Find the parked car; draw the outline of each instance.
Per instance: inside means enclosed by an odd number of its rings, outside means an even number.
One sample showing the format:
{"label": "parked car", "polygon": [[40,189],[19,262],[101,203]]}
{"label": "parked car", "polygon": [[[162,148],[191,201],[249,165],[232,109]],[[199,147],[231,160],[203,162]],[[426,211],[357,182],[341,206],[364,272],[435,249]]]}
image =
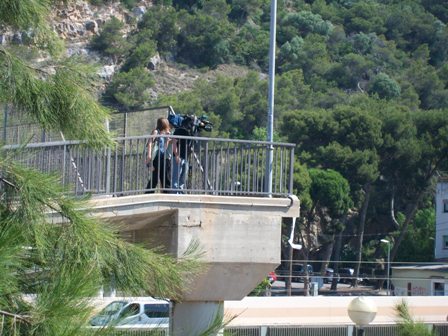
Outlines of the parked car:
{"label": "parked car", "polygon": [[[299,282],[303,282],[304,280],[305,274],[305,270],[303,266],[303,264],[294,264],[292,268],[292,281]],[[313,269],[312,265],[308,264],[307,266],[308,276],[314,275],[313,274]]]}
{"label": "parked car", "polygon": [[150,298],[146,298],[141,300],[120,300],[114,301],[109,304],[90,320],[90,325],[94,327],[103,327],[108,325],[119,326],[137,327],[141,326],[159,328],[168,328],[169,322],[169,317],[170,305],[169,301]]}
{"label": "parked car", "polygon": [[330,268],[326,268],[324,277],[323,278],[323,282],[326,283],[331,283],[333,279],[334,275],[334,269]]}
{"label": "parked car", "polygon": [[347,284],[351,283],[353,278],[354,270],[353,268],[340,268],[339,271],[340,282],[343,283],[347,283]]}
{"label": "parked car", "polygon": [[[354,278],[354,269],[352,268],[340,268],[339,271],[340,282],[343,283],[350,284],[353,282]],[[363,280],[364,279],[357,277],[358,282],[362,282]]]}
{"label": "parked car", "polygon": [[277,276],[275,272],[269,272],[268,277],[268,279],[271,285],[276,281],[277,281]]}

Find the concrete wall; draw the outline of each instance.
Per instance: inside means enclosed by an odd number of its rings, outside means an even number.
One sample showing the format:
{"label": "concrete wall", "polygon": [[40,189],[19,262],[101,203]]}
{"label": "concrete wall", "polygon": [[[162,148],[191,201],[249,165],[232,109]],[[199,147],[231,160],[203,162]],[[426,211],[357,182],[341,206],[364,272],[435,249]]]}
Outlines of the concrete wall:
{"label": "concrete wall", "polygon": [[282,199],[270,198],[194,195],[153,194],[111,198],[96,199],[91,201],[92,215],[100,216],[107,219],[111,224],[119,225],[122,236],[129,241],[143,244],[149,247],[161,247],[167,252],[179,258],[193,241],[198,241],[203,255],[202,260],[206,267],[204,272],[196,277],[192,285],[183,294],[183,301],[213,301],[236,300],[243,298],[280,263],[281,253],[281,225],[283,217],[299,217],[299,200],[295,197]]}
{"label": "concrete wall", "polygon": [[[447,272],[432,270],[421,270],[395,269],[394,267],[393,272],[392,280],[394,287],[394,291],[395,295],[404,296],[425,296],[440,295],[443,293],[439,292],[435,293],[434,288],[434,283],[436,282],[448,285],[448,279],[443,279],[447,276]],[[444,295],[448,295],[448,291],[441,289],[445,292]],[[408,286],[410,283],[410,291]]]}
{"label": "concrete wall", "polygon": [[445,248],[444,243],[444,236],[448,236],[448,212],[444,212],[444,200],[448,200],[448,182],[440,182],[437,184],[436,195],[436,226],[435,249],[435,258],[438,260],[448,260],[448,248]]}
{"label": "concrete wall", "polygon": [[[346,296],[342,297],[333,296],[303,297],[247,297],[240,301],[224,301],[224,314],[229,317],[235,317],[228,326],[292,325],[342,325],[353,324],[348,315],[347,310],[348,305],[355,297]],[[378,296],[367,297],[376,305],[378,311],[376,316],[371,324],[381,324],[396,323],[397,319],[394,307],[405,299],[410,309],[411,315],[417,320],[424,322],[446,322],[448,311],[448,300],[444,297],[424,297],[420,296],[410,297]]]}

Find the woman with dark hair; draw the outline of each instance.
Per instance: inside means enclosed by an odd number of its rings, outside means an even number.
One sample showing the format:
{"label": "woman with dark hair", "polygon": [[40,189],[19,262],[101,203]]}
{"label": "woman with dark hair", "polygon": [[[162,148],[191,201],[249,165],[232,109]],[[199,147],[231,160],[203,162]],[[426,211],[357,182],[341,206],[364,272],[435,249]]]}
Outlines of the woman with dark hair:
{"label": "woman with dark hair", "polygon": [[[170,135],[170,125],[168,119],[163,117],[157,119],[157,123],[156,128],[152,131],[151,135],[154,136],[147,144],[147,153],[146,164],[152,171],[152,175],[146,187],[146,193],[153,193],[160,179],[162,192],[168,193],[171,186],[171,154],[170,152],[172,147],[171,144],[172,138],[157,135]],[[175,153],[176,154],[178,150],[174,149]]]}

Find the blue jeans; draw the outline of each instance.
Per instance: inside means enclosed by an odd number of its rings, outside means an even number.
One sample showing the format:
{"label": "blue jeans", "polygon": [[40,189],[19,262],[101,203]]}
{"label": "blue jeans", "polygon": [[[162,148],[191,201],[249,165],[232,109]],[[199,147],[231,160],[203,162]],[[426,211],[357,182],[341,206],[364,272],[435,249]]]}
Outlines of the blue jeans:
{"label": "blue jeans", "polygon": [[171,179],[173,189],[185,189],[186,187],[186,179],[188,172],[189,165],[187,160],[185,159],[181,159],[179,163],[179,165],[176,161],[174,157],[173,156],[172,169],[172,181]]}

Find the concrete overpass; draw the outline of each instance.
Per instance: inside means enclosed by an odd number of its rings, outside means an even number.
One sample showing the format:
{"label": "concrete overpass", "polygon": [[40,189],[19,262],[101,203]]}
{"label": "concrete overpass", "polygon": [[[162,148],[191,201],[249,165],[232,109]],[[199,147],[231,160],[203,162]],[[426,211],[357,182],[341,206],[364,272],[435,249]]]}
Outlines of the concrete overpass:
{"label": "concrete overpass", "polygon": [[223,312],[223,304],[225,300],[241,300],[271,271],[280,263],[281,225],[283,217],[297,217],[299,213],[299,203],[296,197],[282,198],[243,197],[233,196],[154,194],[98,199],[90,201],[94,214],[114,223],[120,223],[122,236],[129,241],[142,244],[148,247],[160,247],[173,256],[180,257],[192,242],[197,240],[203,253],[204,272],[197,275],[191,286],[182,292],[182,301],[174,303],[172,317],[172,335],[195,335],[206,329],[213,320]]}
{"label": "concrete overpass", "polygon": [[[295,145],[225,139],[193,138],[194,146],[190,164],[189,184],[180,194],[174,194],[178,190],[158,188],[145,190],[149,173],[144,163],[144,148],[148,136],[117,138],[117,147],[96,151],[88,149],[80,141],[64,141],[29,144],[26,149],[18,152],[17,157],[25,165],[44,171],[57,171],[62,175],[61,182],[74,194],[92,193],[93,197],[90,203],[92,215],[104,218],[113,223],[120,223],[123,239],[150,247],[159,247],[175,257],[181,256],[193,241],[198,241],[203,252],[204,272],[198,275],[191,286],[183,291],[181,303],[175,301],[170,322],[171,335],[199,335],[223,314],[224,300],[239,300],[246,296],[262,279],[280,263],[282,217],[299,217],[299,201],[292,193],[292,183]],[[266,175],[266,152],[272,148],[274,152],[272,193],[265,192],[264,183]],[[11,151],[16,146],[8,146]]]}

